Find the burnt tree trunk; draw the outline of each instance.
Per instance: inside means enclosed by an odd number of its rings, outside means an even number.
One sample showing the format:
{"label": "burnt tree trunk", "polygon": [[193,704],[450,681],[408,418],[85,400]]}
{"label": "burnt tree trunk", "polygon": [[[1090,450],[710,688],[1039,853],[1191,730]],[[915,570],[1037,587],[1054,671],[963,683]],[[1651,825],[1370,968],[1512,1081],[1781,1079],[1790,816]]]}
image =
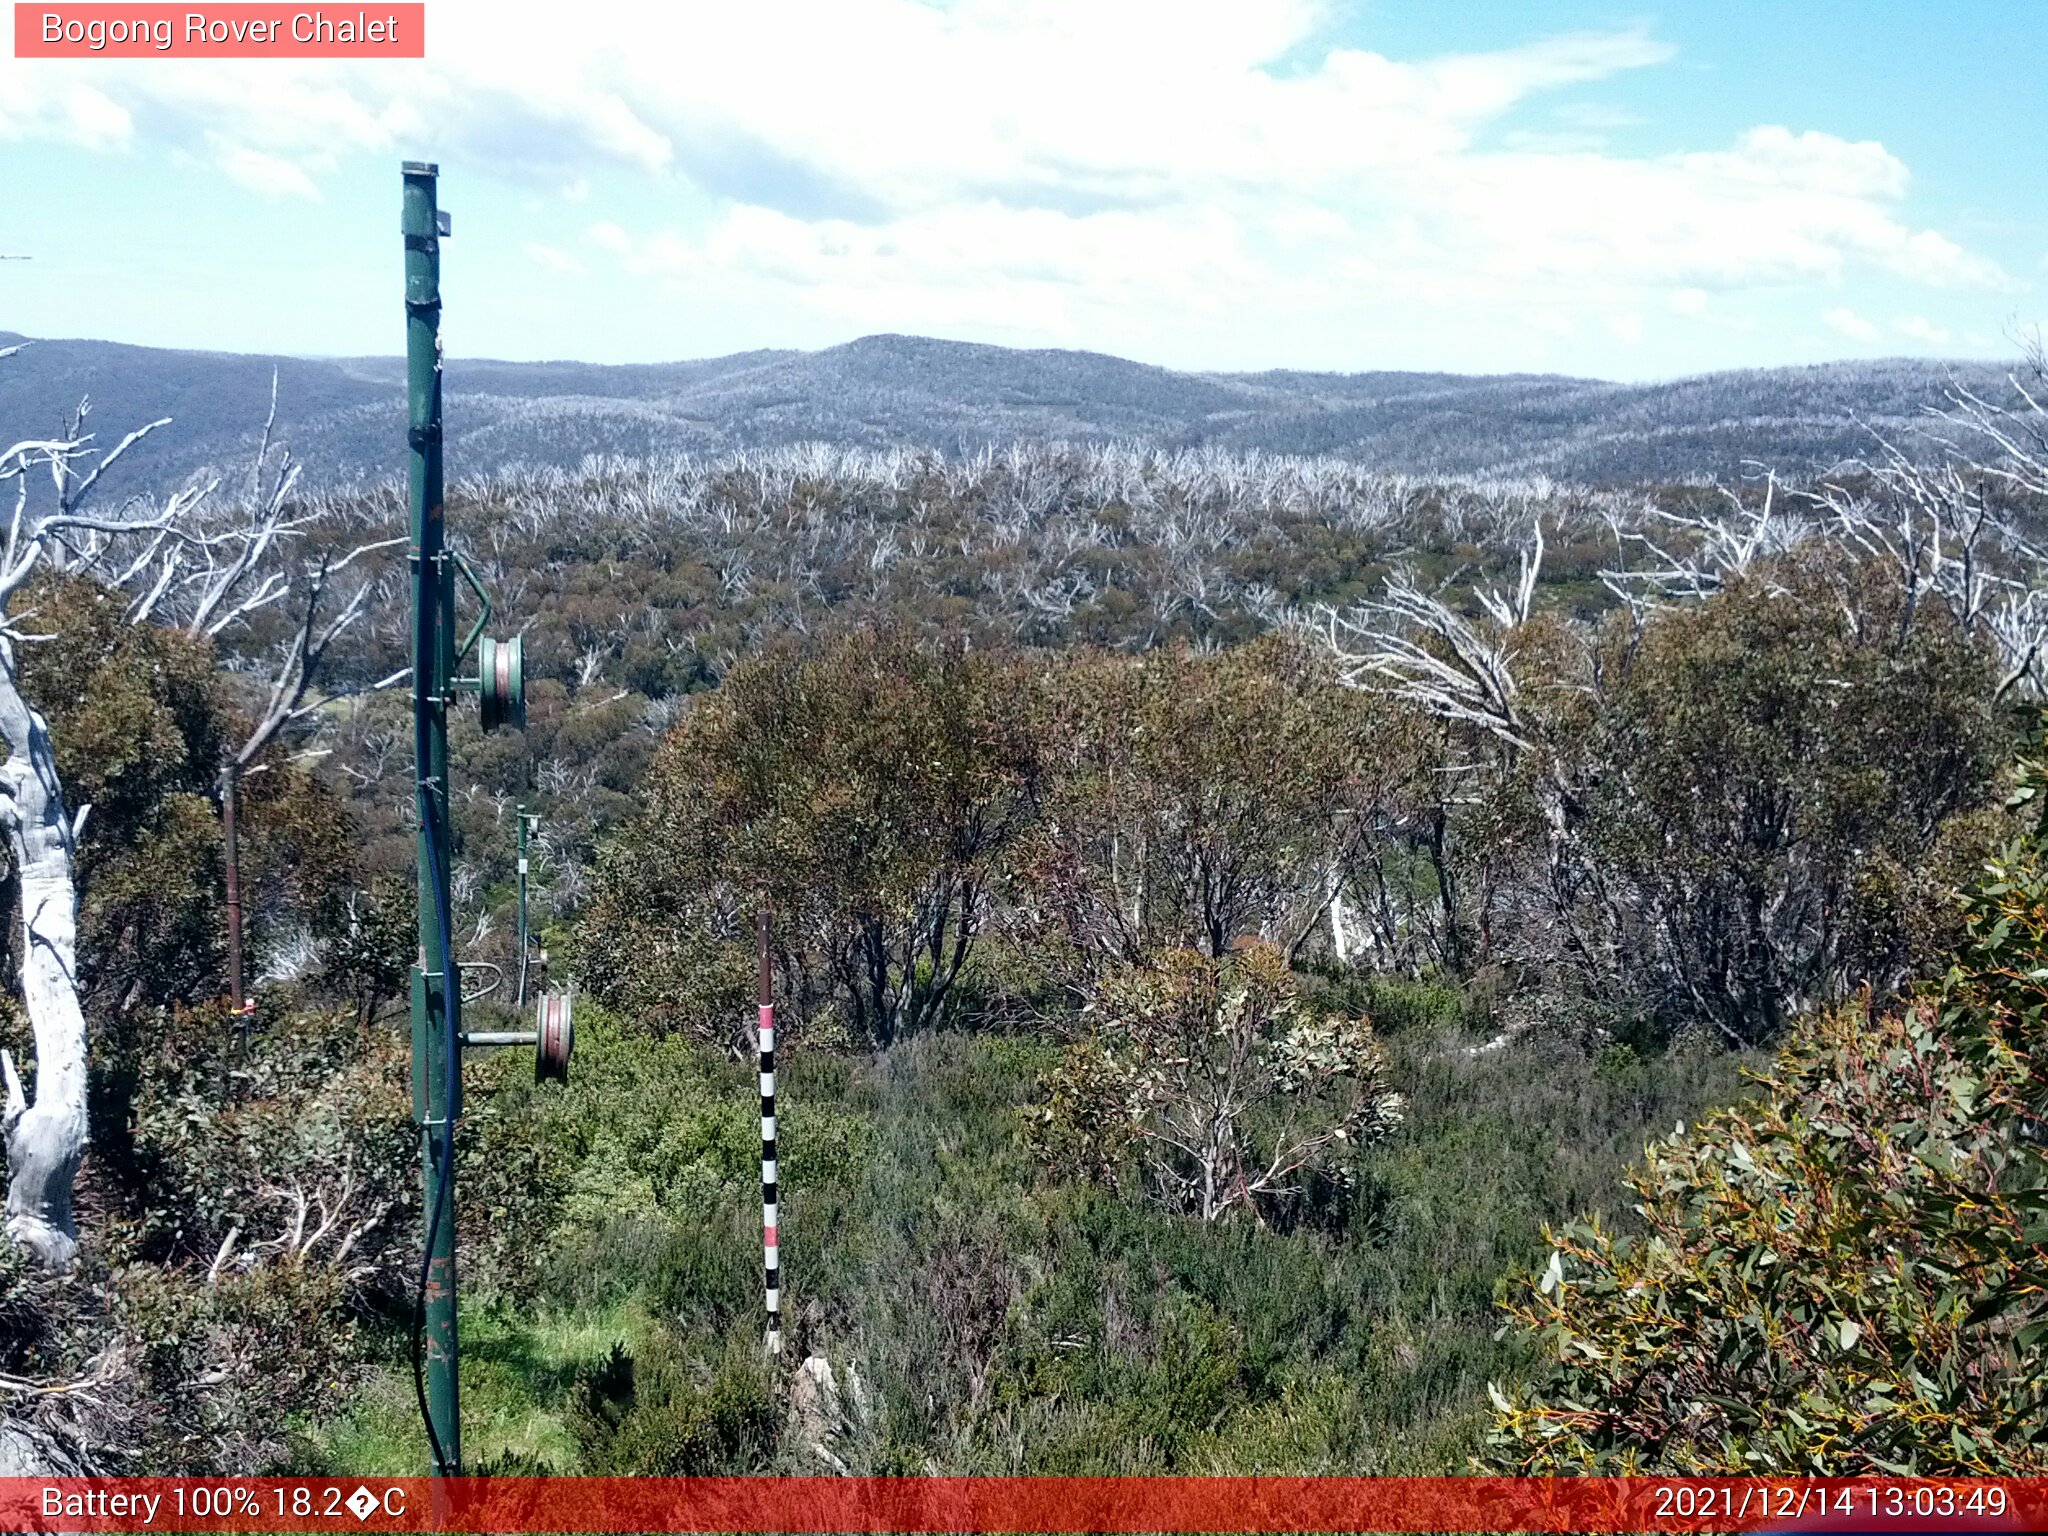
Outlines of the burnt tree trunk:
{"label": "burnt tree trunk", "polygon": [[219,776],[222,811],[227,957],[230,1001],[245,1038],[248,1024],[244,1018],[243,928],[240,886],[237,817],[237,766],[231,761],[222,764]]}

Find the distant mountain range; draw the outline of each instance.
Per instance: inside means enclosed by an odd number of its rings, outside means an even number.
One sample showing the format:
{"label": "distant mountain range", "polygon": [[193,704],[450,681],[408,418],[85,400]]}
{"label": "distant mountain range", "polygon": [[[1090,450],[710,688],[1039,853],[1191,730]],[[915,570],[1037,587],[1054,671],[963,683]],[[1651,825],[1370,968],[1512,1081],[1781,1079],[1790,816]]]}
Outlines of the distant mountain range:
{"label": "distant mountain range", "polygon": [[[517,463],[575,465],[591,454],[641,456],[809,441],[962,450],[1023,439],[1112,440],[1343,457],[1380,470],[1417,475],[1541,476],[1591,485],[1733,477],[1751,460],[1797,475],[1869,450],[1869,429],[1906,434],[1952,381],[2004,396],[2006,371],[1997,365],[1896,360],[1719,373],[1657,384],[1623,384],[1553,375],[1468,376],[1412,372],[1189,374],[1090,352],[1016,349],[883,334],[817,352],[758,351],[693,362],[622,366],[450,359],[446,382],[449,473],[455,477]],[[246,463],[266,415],[273,366],[279,374],[279,427],[317,484],[381,479],[403,468],[403,361],[396,358],[315,359],[156,349],[82,340],[40,340],[0,364],[0,443],[52,430],[82,395],[103,443],[158,415],[174,418],[135,459],[128,484],[160,488],[206,466]]]}

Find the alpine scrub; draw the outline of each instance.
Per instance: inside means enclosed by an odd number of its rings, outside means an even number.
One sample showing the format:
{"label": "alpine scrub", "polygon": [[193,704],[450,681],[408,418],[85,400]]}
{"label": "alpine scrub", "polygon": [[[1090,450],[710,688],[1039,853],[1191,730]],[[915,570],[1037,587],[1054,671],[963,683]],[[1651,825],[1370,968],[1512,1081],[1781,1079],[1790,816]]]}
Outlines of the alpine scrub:
{"label": "alpine scrub", "polygon": [[[2044,1007],[2048,1007],[2048,871],[2039,827],[1995,857],[1963,904],[1967,941],[1943,982],[1901,1002],[1858,1001],[1802,1020],[1751,1105],[1719,1112],[1652,1145],[1629,1178],[1644,1230],[1624,1234],[1596,1221],[1550,1233],[1553,1251],[1542,1276],[1506,1303],[1515,1325],[1539,1337],[1548,1367],[1525,1392],[1493,1388],[1495,1456],[1518,1471],[2034,1475],[2048,1469],[2048,1161],[2043,1158]],[[2044,769],[2038,726],[2020,766],[2017,804],[2038,800]]]}

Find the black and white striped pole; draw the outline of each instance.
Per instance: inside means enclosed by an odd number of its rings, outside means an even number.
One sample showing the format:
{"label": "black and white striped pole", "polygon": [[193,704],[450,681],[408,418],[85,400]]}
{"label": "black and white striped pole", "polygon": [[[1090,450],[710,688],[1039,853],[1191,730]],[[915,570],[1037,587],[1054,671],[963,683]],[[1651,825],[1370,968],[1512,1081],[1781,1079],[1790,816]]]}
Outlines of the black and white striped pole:
{"label": "black and white striped pole", "polygon": [[765,902],[758,913],[758,949],[759,965],[758,1030],[761,1112],[765,1327],[765,1347],[771,1356],[779,1354],[781,1345],[779,1263],[777,1149],[776,1136],[774,1018],[768,908]]}

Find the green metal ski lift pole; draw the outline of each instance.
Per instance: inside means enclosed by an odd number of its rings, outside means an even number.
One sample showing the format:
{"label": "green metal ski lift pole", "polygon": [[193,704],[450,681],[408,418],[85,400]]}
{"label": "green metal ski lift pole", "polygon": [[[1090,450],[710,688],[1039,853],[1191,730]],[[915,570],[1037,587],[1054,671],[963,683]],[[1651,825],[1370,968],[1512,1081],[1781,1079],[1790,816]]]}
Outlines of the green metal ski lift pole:
{"label": "green metal ski lift pole", "polygon": [[452,1138],[460,1106],[459,1045],[460,988],[452,960],[449,797],[447,775],[447,704],[455,669],[452,616],[454,571],[444,545],[439,240],[449,227],[437,207],[437,166],[410,161],[404,167],[403,226],[406,293],[411,592],[418,841],[418,959],[411,976],[414,1111],[421,1128],[428,1238],[417,1308],[416,1372],[424,1375],[424,1407],[436,1476],[459,1474],[460,1444]]}
{"label": "green metal ski lift pole", "polygon": [[[414,1317],[415,1383],[437,1478],[461,1474],[453,1139],[460,1108],[460,1062],[463,1046],[535,1044],[537,1076],[565,1080],[572,1038],[567,996],[544,996],[536,1030],[465,1035],[461,1027],[461,966],[455,958],[450,881],[452,846],[447,737],[448,704],[455,690],[476,692],[484,729],[525,727],[522,642],[483,637],[493,606],[474,570],[444,538],[439,243],[451,230],[437,203],[437,166],[409,161],[403,167],[402,222],[406,293],[412,651],[418,836],[418,958],[411,975],[413,1109],[421,1130],[426,1232]],[[456,587],[458,579],[475,593],[481,612],[459,644],[456,639]],[[475,676],[458,676],[458,668],[474,651],[479,661]]]}

